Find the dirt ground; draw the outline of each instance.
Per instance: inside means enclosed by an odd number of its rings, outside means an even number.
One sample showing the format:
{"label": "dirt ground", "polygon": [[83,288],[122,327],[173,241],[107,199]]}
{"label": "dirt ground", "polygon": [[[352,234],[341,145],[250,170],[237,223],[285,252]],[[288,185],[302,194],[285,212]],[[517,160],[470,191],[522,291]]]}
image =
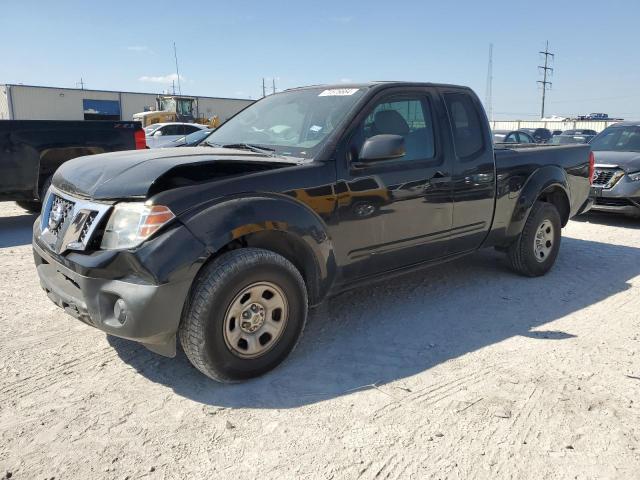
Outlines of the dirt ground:
{"label": "dirt ground", "polygon": [[38,284],[29,246],[33,217],[11,203],[0,203],[0,477],[19,479],[132,479],[217,478],[246,479],[377,479],[640,478],[640,241],[640,222],[608,216],[588,216],[567,225],[557,266],[544,278],[530,279],[511,274],[499,252],[483,251],[462,260],[339,296],[314,312],[299,347],[284,365],[260,379],[232,386],[214,384],[191,367],[182,353],[175,359],[162,358],[131,342],[108,337],[64,314],[48,300]]}

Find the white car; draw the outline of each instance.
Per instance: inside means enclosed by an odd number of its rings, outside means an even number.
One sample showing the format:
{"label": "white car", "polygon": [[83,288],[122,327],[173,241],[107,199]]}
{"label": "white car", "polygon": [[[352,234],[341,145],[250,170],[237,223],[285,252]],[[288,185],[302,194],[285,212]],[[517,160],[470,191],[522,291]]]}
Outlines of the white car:
{"label": "white car", "polygon": [[146,137],[146,143],[149,148],[157,148],[163,146],[175,140],[200,130],[207,129],[207,126],[193,123],[185,123],[173,122],[171,123],[158,123],[150,125],[144,128]]}

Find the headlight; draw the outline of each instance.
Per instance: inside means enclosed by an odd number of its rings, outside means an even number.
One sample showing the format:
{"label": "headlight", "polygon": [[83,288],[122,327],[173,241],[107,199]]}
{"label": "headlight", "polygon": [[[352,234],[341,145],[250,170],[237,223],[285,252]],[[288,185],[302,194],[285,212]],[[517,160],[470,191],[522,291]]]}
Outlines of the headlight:
{"label": "headlight", "polygon": [[640,171],[638,172],[636,172],[628,174],[628,177],[633,181],[640,181]]}
{"label": "headlight", "polygon": [[107,223],[101,244],[101,249],[123,249],[135,247],[151,236],[163,226],[175,217],[168,207],[157,205],[147,205],[141,202],[134,203],[120,203],[116,204]]}

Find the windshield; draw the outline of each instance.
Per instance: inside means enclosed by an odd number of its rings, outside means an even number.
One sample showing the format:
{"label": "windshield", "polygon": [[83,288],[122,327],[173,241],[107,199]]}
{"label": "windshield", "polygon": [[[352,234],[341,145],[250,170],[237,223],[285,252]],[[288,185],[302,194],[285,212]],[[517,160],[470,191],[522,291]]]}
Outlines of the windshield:
{"label": "windshield", "polygon": [[202,129],[192,133],[186,136],[181,137],[173,141],[177,143],[189,145],[193,145],[201,141],[211,133],[211,130],[207,129]]}
{"label": "windshield", "polygon": [[621,127],[610,127],[604,130],[601,134],[594,138],[591,144],[593,151],[629,151],[640,152],[640,126],[625,126]]}
{"label": "windshield", "polygon": [[282,155],[308,158],[314,155],[328,136],[345,117],[349,111],[364,94],[364,88],[339,88],[333,89],[312,88],[285,92],[269,96],[253,104],[222,125],[209,136],[206,143],[225,145],[240,144],[248,144],[267,147],[274,150],[276,154]]}
{"label": "windshield", "polygon": [[144,128],[144,131],[146,135],[148,135],[161,126],[160,124],[152,124]]}

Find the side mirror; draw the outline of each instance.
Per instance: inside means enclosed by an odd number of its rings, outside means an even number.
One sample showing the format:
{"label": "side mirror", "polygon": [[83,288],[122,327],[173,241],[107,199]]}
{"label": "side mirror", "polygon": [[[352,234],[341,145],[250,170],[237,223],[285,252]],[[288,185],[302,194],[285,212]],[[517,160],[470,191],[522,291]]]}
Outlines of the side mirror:
{"label": "side mirror", "polygon": [[368,138],[365,142],[360,151],[358,160],[361,162],[370,162],[400,158],[406,154],[404,137],[399,135],[385,134],[381,134]]}
{"label": "side mirror", "polygon": [[162,131],[159,130],[157,131],[152,135],[155,137],[159,137],[163,135]]}

